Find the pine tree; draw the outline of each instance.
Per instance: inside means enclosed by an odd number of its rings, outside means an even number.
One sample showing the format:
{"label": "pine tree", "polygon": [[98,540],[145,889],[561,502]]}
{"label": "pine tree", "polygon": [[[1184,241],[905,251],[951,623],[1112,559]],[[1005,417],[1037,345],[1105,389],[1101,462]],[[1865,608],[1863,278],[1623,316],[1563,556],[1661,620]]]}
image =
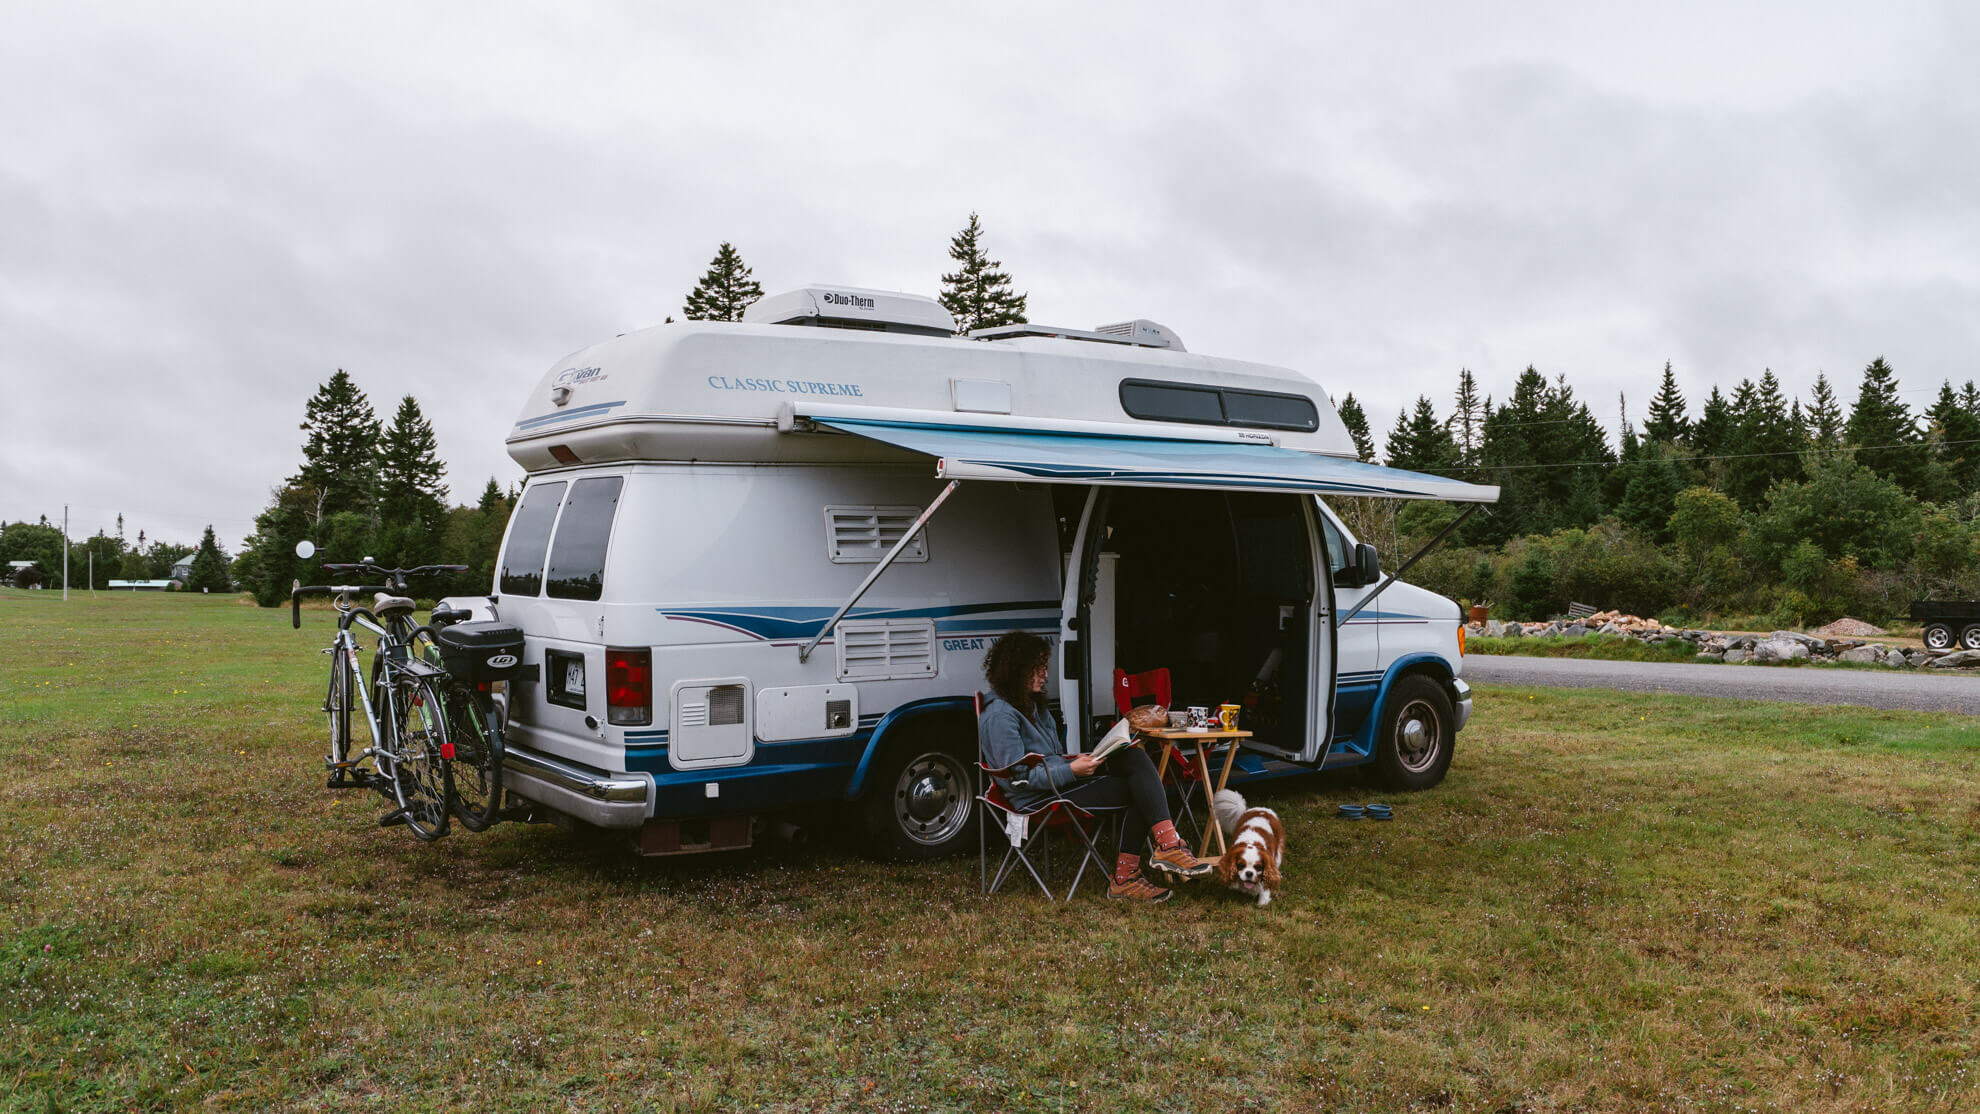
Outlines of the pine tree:
{"label": "pine tree", "polygon": [[1927,437],[1945,474],[1948,488],[1943,494],[1957,498],[1971,493],[1980,482],[1980,416],[1965,406],[1946,380],[1933,406],[1927,412],[1929,426]]}
{"label": "pine tree", "polygon": [[1419,396],[1412,413],[1399,415],[1385,445],[1386,464],[1391,467],[1423,472],[1448,473],[1458,464],[1458,449],[1449,429],[1435,417],[1433,405],[1427,397]]}
{"label": "pine tree", "polygon": [[374,454],[379,436],[379,422],[367,399],[345,371],[340,368],[307,403],[305,420],[300,428],[307,433],[302,470],[289,482],[304,484],[316,493],[315,521],[340,512],[370,513],[374,507],[378,466]]}
{"label": "pine tree", "polygon": [[1844,431],[1847,443],[1857,448],[1857,461],[1895,483],[1915,497],[1925,497],[1930,486],[1929,451],[1918,436],[1913,416],[1900,396],[1894,371],[1881,356],[1866,366],[1862,385]]}
{"label": "pine tree", "polygon": [[1686,401],[1676,385],[1671,363],[1667,360],[1659,388],[1650,405],[1649,416],[1644,429],[1644,439],[1653,442],[1678,443],[1685,441],[1691,432],[1686,410]]}
{"label": "pine tree", "polygon": [[1469,541],[1496,544],[1521,534],[1550,532],[1560,527],[1590,525],[1603,511],[1602,489],[1616,460],[1602,428],[1584,404],[1575,399],[1563,376],[1551,386],[1537,370],[1529,366],[1517,379],[1510,399],[1487,415],[1482,425],[1480,464],[1490,477],[1480,480],[1501,486],[1501,498],[1492,518],[1466,534]]}
{"label": "pine tree", "polygon": [[959,266],[955,272],[944,274],[939,301],[954,317],[958,332],[965,334],[977,329],[1026,323],[1026,295],[1012,290],[1012,278],[1003,271],[1001,261],[988,259],[982,243],[982,231],[978,214],[972,211],[965,228],[952,237],[949,255]]}
{"label": "pine tree", "polygon": [[1841,447],[1843,435],[1843,420],[1840,405],[1824,374],[1819,371],[1811,392],[1811,402],[1806,410],[1810,444],[1820,454],[1825,454]]}
{"label": "pine tree", "polygon": [[753,273],[730,242],[725,241],[720,244],[708,270],[696,284],[685,300],[684,314],[689,320],[706,321],[740,321],[744,309],[763,296],[762,287],[753,279]]}
{"label": "pine tree", "polygon": [[1343,397],[1337,408],[1338,414],[1351,437],[1359,460],[1370,463],[1374,458],[1374,445],[1365,412],[1351,392]]}
{"label": "pine tree", "polygon": [[1447,424],[1453,436],[1460,464],[1467,465],[1476,464],[1482,417],[1481,406],[1473,374],[1466,368],[1461,368],[1453,412]]}
{"label": "pine tree", "polygon": [[1776,377],[1767,369],[1757,384],[1744,379],[1736,390],[1731,404],[1734,452],[1741,454],[1741,459],[1725,462],[1723,489],[1748,511],[1758,510],[1768,489],[1776,482],[1798,482],[1804,477],[1800,457],[1802,440]]}
{"label": "pine tree", "polygon": [[446,513],[445,469],[437,454],[437,438],[412,395],[404,396],[381,443],[378,466],[380,507],[382,520],[380,546],[395,560],[408,564],[426,563],[440,557]]}
{"label": "pine tree", "polygon": [[226,591],[232,586],[228,574],[228,560],[218,546],[213,527],[208,524],[191,563],[186,586],[189,591]]}
{"label": "pine tree", "polygon": [[[1715,384],[1702,409],[1700,418],[1690,431],[1690,446],[1695,457],[1714,458],[1730,452],[1735,430],[1731,405]],[[1698,460],[1700,467],[1710,470],[1718,462],[1708,459]]]}

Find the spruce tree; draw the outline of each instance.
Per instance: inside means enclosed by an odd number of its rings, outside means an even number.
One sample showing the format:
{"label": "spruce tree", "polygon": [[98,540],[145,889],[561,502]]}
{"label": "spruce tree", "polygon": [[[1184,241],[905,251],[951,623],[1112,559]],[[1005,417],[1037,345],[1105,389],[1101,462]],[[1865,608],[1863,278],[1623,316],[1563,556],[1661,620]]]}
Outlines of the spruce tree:
{"label": "spruce tree", "polygon": [[1338,414],[1351,437],[1359,460],[1370,463],[1374,458],[1374,444],[1365,412],[1351,392],[1344,396],[1337,407]]}
{"label": "spruce tree", "polygon": [[1839,403],[1824,374],[1819,371],[1811,392],[1811,401],[1806,410],[1810,445],[1820,454],[1833,451],[1841,447],[1843,435],[1843,419]]}
{"label": "spruce tree", "polygon": [[1651,402],[1648,419],[1644,428],[1644,439],[1653,442],[1678,443],[1685,441],[1690,432],[1686,401],[1676,385],[1671,363],[1667,359],[1659,389]]}
{"label": "spruce tree", "polygon": [[1890,480],[1915,497],[1926,497],[1930,486],[1929,451],[1918,436],[1913,416],[1901,399],[1894,371],[1881,356],[1866,366],[1860,390],[1844,431],[1847,444],[1857,447],[1856,461]]}
{"label": "spruce tree", "polygon": [[754,280],[752,272],[730,242],[724,241],[719,246],[709,268],[687,296],[683,314],[690,320],[739,322],[746,307],[763,296],[762,287]]}
{"label": "spruce tree", "polygon": [[1945,496],[1956,498],[1972,493],[1980,482],[1980,417],[1964,405],[1947,380],[1933,405],[1927,412],[1929,427],[1927,436],[1947,481]]}
{"label": "spruce tree", "polygon": [[1427,397],[1419,396],[1411,413],[1400,414],[1386,442],[1385,453],[1387,466],[1421,472],[1448,473],[1458,464],[1458,450],[1450,430],[1436,419],[1433,405]]}
{"label": "spruce tree", "polygon": [[1466,368],[1461,368],[1453,412],[1447,424],[1457,449],[1459,463],[1468,466],[1476,463],[1482,417],[1482,409],[1473,374]]}
{"label": "spruce tree", "polygon": [[412,395],[404,396],[382,441],[379,456],[379,503],[382,521],[380,544],[397,561],[409,564],[425,563],[439,558],[446,516],[445,469],[437,454],[437,438]]}
{"label": "spruce tree", "polygon": [[1776,377],[1767,369],[1757,384],[1743,379],[1731,403],[1734,452],[1742,458],[1725,462],[1723,489],[1748,511],[1758,510],[1768,489],[1776,482],[1798,482],[1803,476],[1800,454],[1802,440]]}
{"label": "spruce tree", "polygon": [[1003,271],[1001,261],[988,259],[982,241],[982,231],[978,213],[971,212],[965,228],[952,237],[948,256],[958,264],[958,270],[943,275],[939,301],[955,319],[958,332],[965,334],[977,329],[1026,323],[1026,294],[1013,291],[1011,277]]}
{"label": "spruce tree", "polygon": [[374,507],[377,476],[376,451],[380,424],[365,395],[341,368],[307,402],[305,420],[300,428],[307,434],[303,448],[304,460],[301,470],[290,482],[306,485],[317,494],[316,520],[341,512],[370,513]]}
{"label": "spruce tree", "polygon": [[208,524],[191,563],[186,588],[190,591],[226,591],[232,586],[228,574],[228,560],[218,546],[213,527]]}

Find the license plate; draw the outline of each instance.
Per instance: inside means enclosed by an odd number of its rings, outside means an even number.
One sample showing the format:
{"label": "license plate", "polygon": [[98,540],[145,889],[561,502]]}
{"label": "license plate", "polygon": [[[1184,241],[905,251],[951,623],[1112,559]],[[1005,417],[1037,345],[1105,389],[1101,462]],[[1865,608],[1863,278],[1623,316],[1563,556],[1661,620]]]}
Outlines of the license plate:
{"label": "license plate", "polygon": [[567,662],[563,688],[566,694],[574,696],[585,695],[584,667],[582,661]]}

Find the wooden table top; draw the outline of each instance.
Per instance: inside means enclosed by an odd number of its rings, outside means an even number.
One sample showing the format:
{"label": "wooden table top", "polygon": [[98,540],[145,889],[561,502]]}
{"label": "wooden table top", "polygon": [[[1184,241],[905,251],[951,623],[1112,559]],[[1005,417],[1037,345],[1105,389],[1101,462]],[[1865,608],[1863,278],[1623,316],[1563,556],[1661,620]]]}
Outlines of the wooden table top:
{"label": "wooden table top", "polygon": [[1244,730],[1224,730],[1220,728],[1214,729],[1196,730],[1172,728],[1138,732],[1150,737],[1176,740],[1250,738],[1254,733]]}

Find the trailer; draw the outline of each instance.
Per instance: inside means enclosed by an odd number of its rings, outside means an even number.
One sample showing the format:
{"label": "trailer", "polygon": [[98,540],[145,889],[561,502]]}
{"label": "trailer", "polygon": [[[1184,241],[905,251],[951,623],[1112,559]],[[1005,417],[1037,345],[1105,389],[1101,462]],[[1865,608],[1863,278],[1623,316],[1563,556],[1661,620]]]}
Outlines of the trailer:
{"label": "trailer", "polygon": [[1910,618],[1923,624],[1922,639],[1927,648],[1937,651],[1951,650],[1955,644],[1967,650],[1980,650],[1980,601],[1914,601],[1910,606]]}

